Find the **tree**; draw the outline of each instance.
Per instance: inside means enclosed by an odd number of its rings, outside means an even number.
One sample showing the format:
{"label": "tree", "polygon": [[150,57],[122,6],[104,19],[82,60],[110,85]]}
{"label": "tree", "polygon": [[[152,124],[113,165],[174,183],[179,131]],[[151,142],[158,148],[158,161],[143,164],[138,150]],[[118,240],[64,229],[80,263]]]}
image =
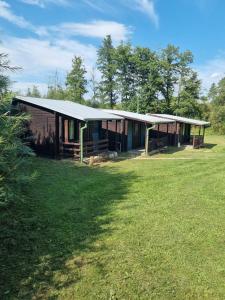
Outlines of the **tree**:
{"label": "tree", "polygon": [[137,111],[144,113],[154,111],[155,106],[158,101],[159,93],[161,85],[161,79],[159,71],[159,62],[156,53],[152,52],[149,48],[145,48],[137,47],[134,52],[135,68],[135,79],[136,91]]}
{"label": "tree", "polygon": [[101,80],[99,84],[99,86],[100,96],[103,103],[110,106],[112,109],[116,103],[117,98],[116,79],[116,68],[117,66],[115,58],[115,49],[112,44],[112,40],[110,35],[107,35],[104,39],[101,47],[99,48],[98,53],[97,66],[99,70],[101,73]]}
{"label": "tree", "polygon": [[26,95],[26,96],[30,97],[41,98],[41,94],[37,86],[33,85],[32,88],[28,88]]}
{"label": "tree", "polygon": [[84,103],[84,95],[87,91],[86,89],[87,81],[85,77],[86,71],[81,57],[75,56],[73,60],[72,61],[72,70],[67,74],[66,81],[66,88],[67,98],[72,101],[80,103]]}
{"label": "tree", "polygon": [[91,93],[91,100],[90,98],[89,102],[92,107],[97,107],[99,106],[98,95],[98,84],[96,78],[96,72],[95,68],[92,68],[92,70],[90,76],[89,85]]}
{"label": "tree", "polygon": [[[24,123],[28,120],[26,116],[16,113],[17,112],[12,113],[11,104],[12,94],[4,92],[1,96],[0,109],[0,180],[1,183],[0,188],[0,207],[7,205],[16,199],[22,186],[28,182],[29,176],[26,176],[26,162],[28,161],[27,156],[31,155],[32,151],[22,141],[21,137],[23,136],[25,128]],[[4,71],[14,71],[20,69],[15,67],[11,67],[8,58],[7,54],[0,54],[0,78],[7,78],[5,85],[3,80],[1,83],[6,92],[8,87],[7,84],[10,81],[8,77],[4,75]]]}
{"label": "tree", "polygon": [[217,85],[213,84],[209,92],[209,97],[211,100],[211,109],[210,122],[211,120],[213,130],[218,133],[223,134],[225,133],[225,77],[221,79]]}
{"label": "tree", "polygon": [[57,71],[50,77],[49,81],[48,88],[46,96],[46,98],[51,99],[53,99],[62,100],[66,98],[66,92],[61,83],[59,79],[58,73]]}
{"label": "tree", "polygon": [[191,70],[188,70],[188,72],[182,74],[179,85],[179,91],[177,97],[174,97],[174,101],[172,109],[175,114],[188,117],[200,117],[201,113],[200,108],[200,96],[201,82],[198,78],[198,73]]}
{"label": "tree", "polygon": [[4,53],[0,53],[0,99],[2,100],[4,95],[7,93],[9,87],[11,82],[8,76],[4,74],[5,71],[9,71],[13,72],[18,70],[21,69],[21,68],[13,66],[10,65],[10,62],[8,58],[8,54]]}
{"label": "tree", "polygon": [[130,43],[126,44],[122,43],[115,49],[116,71],[116,78],[119,97],[121,101],[122,107],[122,108],[127,109],[131,109],[132,111],[132,104],[134,100],[136,94],[135,77],[135,67],[134,52],[132,48]]}
{"label": "tree", "polygon": [[179,47],[176,47],[172,45],[168,45],[167,48],[163,49],[159,54],[160,66],[160,73],[162,82],[160,91],[163,96],[166,103],[166,109],[168,113],[172,113],[171,104],[174,95],[175,87],[179,84],[179,80],[190,70],[189,64],[193,62],[193,56],[191,52],[187,51],[180,53]]}

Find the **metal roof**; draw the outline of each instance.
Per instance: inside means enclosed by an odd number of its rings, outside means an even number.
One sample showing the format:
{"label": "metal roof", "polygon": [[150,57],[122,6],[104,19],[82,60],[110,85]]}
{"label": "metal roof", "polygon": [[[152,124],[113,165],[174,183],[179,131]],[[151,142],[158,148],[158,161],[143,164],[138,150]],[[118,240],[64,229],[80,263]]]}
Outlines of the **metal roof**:
{"label": "metal roof", "polygon": [[172,123],[175,121],[150,115],[145,115],[137,113],[120,110],[106,109],[103,110],[106,111],[108,113],[123,117],[123,118],[130,119],[138,121],[153,124],[168,123]]}
{"label": "metal roof", "polygon": [[154,116],[163,118],[173,120],[179,122],[195,125],[200,126],[209,126],[210,124],[210,122],[203,121],[199,120],[192,119],[184,117],[176,116],[168,114],[149,114],[150,116]]}
{"label": "metal roof", "polygon": [[113,114],[109,114],[109,113],[99,109],[97,109],[76,103],[71,101],[57,100],[39,98],[29,97],[19,96],[17,96],[13,99],[18,100],[53,111],[74,118],[84,121],[103,120],[119,120],[124,118],[117,116]]}

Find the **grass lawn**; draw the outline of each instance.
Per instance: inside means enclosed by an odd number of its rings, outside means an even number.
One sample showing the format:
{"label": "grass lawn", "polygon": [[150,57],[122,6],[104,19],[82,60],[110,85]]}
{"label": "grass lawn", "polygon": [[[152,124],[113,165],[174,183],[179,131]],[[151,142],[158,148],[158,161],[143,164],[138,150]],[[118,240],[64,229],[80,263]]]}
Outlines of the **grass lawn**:
{"label": "grass lawn", "polygon": [[68,161],[57,161],[38,158],[33,160],[33,168],[37,170],[38,176],[29,188],[25,203],[21,203],[21,208],[11,212],[11,238],[9,234],[7,249],[3,249],[0,258],[1,278],[0,299],[224,299],[225,291],[225,141],[223,137],[207,136],[207,142],[211,145],[201,150],[186,150],[175,153],[161,154],[155,157],[191,157],[187,160],[145,160],[137,159],[117,161],[90,168]]}

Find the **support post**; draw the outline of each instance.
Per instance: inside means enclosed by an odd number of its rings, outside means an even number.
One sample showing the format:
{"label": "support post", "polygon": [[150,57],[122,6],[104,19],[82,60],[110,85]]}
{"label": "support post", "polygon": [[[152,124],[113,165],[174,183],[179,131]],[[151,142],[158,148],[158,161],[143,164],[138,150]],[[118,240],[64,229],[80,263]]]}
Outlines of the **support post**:
{"label": "support post", "polygon": [[205,126],[203,126],[203,144],[204,146],[204,142],[205,132]]}
{"label": "support post", "polygon": [[149,149],[149,132],[150,130],[155,128],[155,125],[152,126],[148,128],[146,124],[146,131],[145,146],[145,154],[148,155]]}
{"label": "support post", "polygon": [[86,121],[85,125],[80,128],[80,162],[83,163],[83,135],[84,129],[88,128],[87,127],[87,123]]}
{"label": "support post", "polygon": [[59,114],[56,112],[54,113],[55,117],[55,131],[54,146],[54,154],[55,158],[59,158]]}

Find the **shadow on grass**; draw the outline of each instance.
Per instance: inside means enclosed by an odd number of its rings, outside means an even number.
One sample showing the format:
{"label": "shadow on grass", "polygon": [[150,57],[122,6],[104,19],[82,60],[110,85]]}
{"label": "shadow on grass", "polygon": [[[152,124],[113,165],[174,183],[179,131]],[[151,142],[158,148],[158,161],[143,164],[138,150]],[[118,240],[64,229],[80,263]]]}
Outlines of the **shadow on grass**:
{"label": "shadow on grass", "polygon": [[76,284],[82,276],[82,268],[91,263],[85,254],[101,251],[104,244],[100,242],[104,235],[110,235],[112,230],[110,225],[113,219],[113,207],[118,201],[122,201],[132,181],[136,179],[132,173],[122,173],[114,167],[104,167],[92,168],[76,165],[70,162],[58,161],[43,159],[34,159],[33,167],[38,170],[39,175],[36,181],[30,186],[26,201],[15,208],[5,211],[0,225],[4,232],[1,236],[2,242],[0,248],[0,299],[47,299],[51,293],[51,298],[57,298],[57,293],[65,287]]}
{"label": "shadow on grass", "polygon": [[216,144],[208,143],[204,143],[204,148],[208,149],[212,149],[218,145]]}

